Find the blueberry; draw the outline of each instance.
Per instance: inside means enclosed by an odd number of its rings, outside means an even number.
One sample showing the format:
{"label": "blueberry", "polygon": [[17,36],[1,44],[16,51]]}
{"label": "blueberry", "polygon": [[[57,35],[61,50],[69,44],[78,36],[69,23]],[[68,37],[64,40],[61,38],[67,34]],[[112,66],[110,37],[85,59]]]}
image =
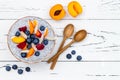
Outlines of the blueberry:
{"label": "blueberry", "polygon": [[78,62],[79,61],[83,60],[82,59],[82,58],[79,54],[77,57]]}
{"label": "blueberry", "polygon": [[30,49],[32,47],[31,44],[28,44],[27,47],[27,49]]}
{"label": "blueberry", "polygon": [[30,38],[34,39],[36,37],[34,36],[36,35],[32,34],[31,33]]}
{"label": "blueberry", "polygon": [[40,54],[39,50],[38,52],[37,50],[35,53],[35,56],[39,56]]}
{"label": "blueberry", "polygon": [[26,35],[30,35],[30,31],[28,30],[26,30],[25,33]]}
{"label": "blueberry", "polygon": [[31,44],[32,40],[32,39],[28,37],[26,41],[27,41],[28,44]]}
{"label": "blueberry", "polygon": [[16,70],[18,67],[16,64],[12,66],[12,69]]}
{"label": "blueberry", "polygon": [[72,58],[71,54],[67,54],[66,57],[67,59],[71,59]]}
{"label": "blueberry", "polygon": [[20,32],[18,30],[15,34],[15,36],[20,36]]}
{"label": "blueberry", "polygon": [[6,71],[10,71],[11,69],[11,67],[10,66],[6,66]]}
{"label": "blueberry", "polygon": [[75,52],[77,51],[73,50],[72,49],[71,54],[75,55],[77,53]]}
{"label": "blueberry", "polygon": [[23,70],[22,69],[18,69],[18,74],[22,74],[23,72]]}
{"label": "blueberry", "polygon": [[48,40],[46,38],[44,41],[43,39],[43,44],[46,45],[48,44]]}
{"label": "blueberry", "polygon": [[40,28],[41,31],[44,31],[45,29],[44,25],[43,27],[42,25]]}
{"label": "blueberry", "polygon": [[28,73],[29,72],[31,71],[30,67],[26,67],[25,69]]}
{"label": "blueberry", "polygon": [[36,37],[33,41],[34,44],[38,44],[39,43],[39,39],[37,38]]}
{"label": "blueberry", "polygon": [[26,58],[27,54],[28,53],[21,53],[21,57]]}

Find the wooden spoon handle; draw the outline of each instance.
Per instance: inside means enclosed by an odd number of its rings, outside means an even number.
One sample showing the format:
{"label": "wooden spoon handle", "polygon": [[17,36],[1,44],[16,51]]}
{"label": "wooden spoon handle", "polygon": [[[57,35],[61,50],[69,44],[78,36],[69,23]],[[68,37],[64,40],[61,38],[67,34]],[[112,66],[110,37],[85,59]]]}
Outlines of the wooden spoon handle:
{"label": "wooden spoon handle", "polygon": [[[65,42],[66,38],[64,37],[59,48],[57,52],[58,53],[63,46]],[[50,59],[52,59],[51,57],[47,62],[49,63],[53,61]]]}
{"label": "wooden spoon handle", "polygon": [[55,60],[59,55],[63,52],[70,46],[72,45],[70,44],[72,44],[76,41],[72,40],[71,42],[64,47],[61,49],[63,50],[61,50],[51,58],[51,61]]}

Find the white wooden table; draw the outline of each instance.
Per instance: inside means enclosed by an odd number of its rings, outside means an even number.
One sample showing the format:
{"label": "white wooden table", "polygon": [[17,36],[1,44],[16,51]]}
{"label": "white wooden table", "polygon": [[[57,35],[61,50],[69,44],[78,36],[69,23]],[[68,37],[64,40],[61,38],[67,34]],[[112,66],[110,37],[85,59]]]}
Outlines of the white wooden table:
{"label": "white wooden table", "polygon": [[[72,0],[0,0],[0,67],[5,66],[3,65],[9,64],[11,65],[16,64],[22,67],[30,66],[32,68],[32,72],[28,73],[26,72],[25,71],[23,75],[19,75],[18,76],[17,71],[12,70],[11,72],[7,72],[4,68],[0,68],[0,80],[36,80],[40,79],[47,80],[73,80],[77,79],[86,80],[120,80],[120,70],[119,72],[120,66],[120,0],[79,0],[79,1],[83,7],[83,14],[77,17],[78,18],[73,18],[67,13],[66,17],[63,20],[59,21],[55,21],[50,18],[49,13],[49,9],[55,4],[59,3],[63,5],[66,11],[67,11],[67,4]],[[10,52],[7,46],[7,34],[10,27],[16,20],[25,16],[37,16],[42,18],[49,22],[52,26],[57,36],[57,43],[53,53],[54,55],[57,50],[62,39],[63,35],[62,35],[64,27],[68,24],[71,23],[75,25],[75,30],[77,31],[80,29],[85,29],[88,31],[88,35],[86,39],[82,42],[78,44],[74,44],[61,55],[55,69],[52,72],[49,68],[50,66],[51,65],[46,63],[46,61],[36,64],[27,64],[20,62],[13,57]],[[76,50],[77,54],[70,60],[66,60],[66,54],[71,52],[71,50]],[[74,58],[78,55],[81,55],[83,59],[79,62]],[[71,38],[66,41],[68,42],[72,39]]]}

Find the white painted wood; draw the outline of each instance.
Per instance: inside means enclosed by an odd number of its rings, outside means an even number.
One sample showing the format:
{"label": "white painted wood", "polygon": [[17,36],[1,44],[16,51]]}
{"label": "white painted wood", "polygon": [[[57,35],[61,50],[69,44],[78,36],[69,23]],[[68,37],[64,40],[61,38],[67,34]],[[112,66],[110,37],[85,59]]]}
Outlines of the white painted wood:
{"label": "white painted wood", "polygon": [[[11,65],[16,64],[22,67],[30,66],[32,68],[32,72],[28,73],[25,72],[22,76],[18,75],[16,71],[7,72],[3,69],[5,68],[0,68],[0,79],[5,80],[11,79],[12,80],[17,80],[15,79],[24,80],[42,79],[47,80],[62,80],[60,79],[69,80],[79,79],[86,80],[119,80],[120,78],[120,74],[119,70],[120,64],[120,26],[119,28],[120,22],[120,0],[76,0],[80,2],[83,7],[83,14],[79,16],[76,18],[72,18],[67,11],[67,4],[72,0],[18,0],[0,0],[0,67],[9,64]],[[68,24],[71,23],[75,25],[75,31],[77,31],[80,29],[85,29],[88,31],[88,35],[86,39],[82,42],[78,44],[74,44],[67,50],[61,55],[56,66],[55,70],[51,71],[50,69],[49,71],[50,64],[45,63],[47,62],[43,62],[36,64],[27,64],[17,61],[11,54],[7,46],[7,34],[10,27],[16,20],[25,16],[37,16],[42,18],[49,22],[53,28],[57,36],[57,43],[53,52],[51,56],[56,52],[62,39],[63,35],[62,35],[64,27]],[[63,5],[67,13],[64,19],[60,21],[55,21],[50,18],[49,14],[49,10],[55,3],[59,3]],[[66,54],[71,52],[72,49],[76,50],[77,54],[70,60],[66,60]],[[80,63],[76,61],[76,57],[77,55],[81,55],[83,59]],[[66,44],[73,38],[69,38],[71,39],[68,39]]]}

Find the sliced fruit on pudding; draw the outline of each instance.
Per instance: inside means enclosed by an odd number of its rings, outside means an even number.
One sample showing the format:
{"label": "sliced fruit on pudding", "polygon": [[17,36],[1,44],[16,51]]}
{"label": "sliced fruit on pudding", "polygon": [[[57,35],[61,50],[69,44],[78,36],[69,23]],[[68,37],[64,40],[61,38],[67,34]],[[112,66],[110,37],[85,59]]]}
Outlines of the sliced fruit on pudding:
{"label": "sliced fruit on pudding", "polygon": [[48,34],[48,28],[46,28],[44,33],[44,37],[46,37]]}
{"label": "sliced fruit on pudding", "polygon": [[25,38],[21,36],[16,37],[18,36],[14,36],[11,38],[13,42],[18,44],[24,42],[25,40]]}
{"label": "sliced fruit on pudding", "polygon": [[31,57],[34,53],[35,51],[32,47],[27,54],[27,58]]}
{"label": "sliced fruit on pudding", "polygon": [[42,44],[37,44],[36,47],[38,50],[43,50],[44,49],[44,45]]}
{"label": "sliced fruit on pudding", "polygon": [[18,48],[24,50],[26,47],[27,46],[26,42],[27,41],[23,42],[17,45]]}
{"label": "sliced fruit on pudding", "polygon": [[36,36],[40,38],[42,34],[39,30],[37,30],[36,35]]}
{"label": "sliced fruit on pudding", "polygon": [[25,26],[22,27],[21,28],[20,26],[19,31],[21,31],[25,32],[27,29],[27,27]]}

